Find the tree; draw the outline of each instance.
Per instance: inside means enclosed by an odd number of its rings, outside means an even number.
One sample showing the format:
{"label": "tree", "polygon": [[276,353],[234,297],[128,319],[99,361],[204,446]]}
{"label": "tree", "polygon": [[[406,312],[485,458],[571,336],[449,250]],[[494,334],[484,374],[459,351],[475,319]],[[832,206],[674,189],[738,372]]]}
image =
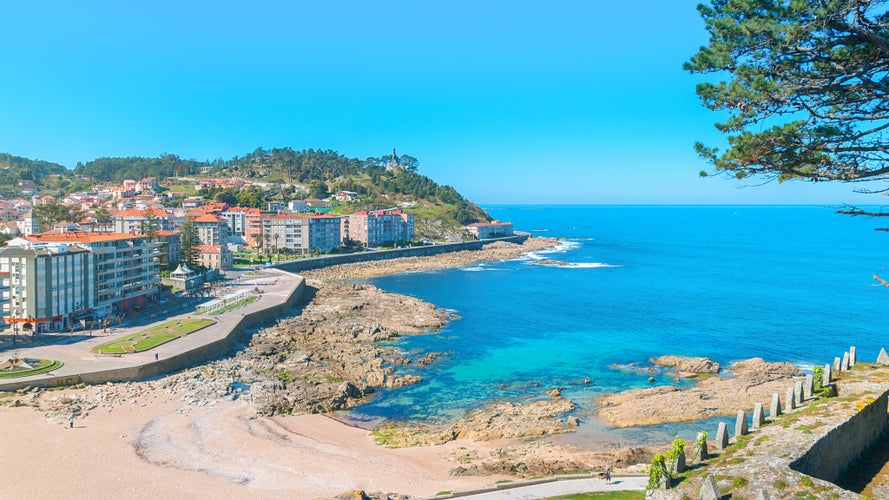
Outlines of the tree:
{"label": "tree", "polygon": [[404,154],[399,157],[399,164],[406,168],[407,170],[412,171],[416,171],[419,165],[419,161],[417,158]]}
{"label": "tree", "polygon": [[275,241],[275,252],[277,255],[279,246],[278,248],[279,233],[276,232],[273,236],[273,237]]}
{"label": "tree", "polygon": [[236,195],[232,190],[227,189],[221,191],[217,193],[213,196],[213,201],[217,203],[225,203],[232,206],[236,205],[238,202]]}
{"label": "tree", "polygon": [[330,195],[326,183],[319,181],[312,181],[309,186],[309,190],[310,196],[320,199],[326,198]]}
{"label": "tree", "polygon": [[183,224],[180,229],[180,261],[193,270],[201,268],[199,260],[197,247],[200,243],[197,230],[193,218],[189,217]]}
{"label": "tree", "polygon": [[147,241],[152,242],[156,240],[159,224],[159,220],[153,209],[147,209],[143,215],[145,219],[139,223],[139,233],[146,236]]}
{"label": "tree", "polygon": [[866,0],[712,0],[712,4],[698,6],[711,39],[684,67],[691,72],[712,75],[714,79],[698,84],[696,91],[706,108],[727,113],[729,117],[715,128],[728,135],[728,148],[724,151],[698,143],[695,149],[716,168],[711,174],[729,174],[739,178],[754,176],[781,181],[792,179],[851,182],[889,180],[889,86],[885,77],[889,60],[889,15],[883,3]]}
{"label": "tree", "polygon": [[242,207],[259,208],[262,206],[262,192],[254,187],[249,188],[249,189],[239,192],[236,196],[237,205]]}
{"label": "tree", "polygon": [[104,225],[108,224],[112,222],[112,217],[108,209],[103,206],[98,206],[93,211],[93,216],[96,221],[96,225]]}
{"label": "tree", "polygon": [[38,218],[41,228],[50,229],[57,223],[65,221],[73,222],[82,219],[83,213],[68,205],[57,203],[47,203],[33,207],[33,214]]}

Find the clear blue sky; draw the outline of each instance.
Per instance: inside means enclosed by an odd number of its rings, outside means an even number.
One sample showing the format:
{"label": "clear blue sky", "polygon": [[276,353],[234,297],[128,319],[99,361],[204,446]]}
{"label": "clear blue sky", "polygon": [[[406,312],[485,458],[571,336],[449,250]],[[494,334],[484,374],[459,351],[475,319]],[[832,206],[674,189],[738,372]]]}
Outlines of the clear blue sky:
{"label": "clear blue sky", "polygon": [[711,125],[719,118],[701,107],[694,93],[696,78],[680,68],[707,38],[693,0],[612,2],[594,0],[541,2],[417,1],[120,1],[5,2],[0,9],[0,151],[72,165],[102,156],[154,156],[166,152],[200,160],[232,157],[263,147],[334,149],[350,157],[380,156],[395,148],[420,159],[420,171],[482,203],[880,203],[885,197],[854,195],[851,185],[786,183],[751,188],[723,179],[699,179],[696,173],[707,166],[692,152],[695,139],[717,145],[721,139]]}

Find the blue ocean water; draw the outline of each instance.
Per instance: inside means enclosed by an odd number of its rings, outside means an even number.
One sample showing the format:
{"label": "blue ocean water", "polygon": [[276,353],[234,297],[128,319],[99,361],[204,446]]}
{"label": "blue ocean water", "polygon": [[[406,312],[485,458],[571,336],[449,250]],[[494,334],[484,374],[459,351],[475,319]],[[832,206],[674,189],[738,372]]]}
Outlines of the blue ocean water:
{"label": "blue ocean water", "polygon": [[[415,296],[454,311],[459,316],[438,333],[402,338],[397,347],[412,352],[448,351],[447,357],[417,371],[425,380],[414,386],[378,393],[373,401],[350,412],[350,417],[363,422],[383,419],[442,423],[497,399],[522,400],[541,396],[547,388],[562,387],[566,396],[579,403],[579,413],[592,409],[599,394],[650,385],[645,375],[612,367],[666,354],[709,357],[724,364],[758,355],[769,361],[790,361],[805,367],[828,362],[854,344],[862,360],[875,359],[880,347],[889,345],[889,291],[871,278],[889,263],[889,233],[873,231],[888,221],[839,215],[829,206],[512,206],[486,208],[491,214],[535,235],[565,238],[558,250],[513,261],[484,263],[464,268],[389,276],[372,281],[383,290]],[[567,266],[535,265],[543,258],[567,262]],[[657,383],[675,383],[664,376]]]}

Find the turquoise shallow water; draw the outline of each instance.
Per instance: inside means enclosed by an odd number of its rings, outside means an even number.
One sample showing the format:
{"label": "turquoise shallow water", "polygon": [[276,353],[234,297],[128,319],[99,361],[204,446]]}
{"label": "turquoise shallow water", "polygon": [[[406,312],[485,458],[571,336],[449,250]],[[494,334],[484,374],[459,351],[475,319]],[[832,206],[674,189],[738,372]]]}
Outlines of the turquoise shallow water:
{"label": "turquoise shallow water", "polygon": [[[827,362],[854,344],[863,359],[874,359],[880,347],[889,344],[889,291],[871,278],[889,262],[889,234],[872,230],[889,221],[841,216],[830,207],[720,206],[513,206],[487,208],[494,217],[515,222],[516,228],[536,235],[565,238],[558,250],[513,261],[485,263],[466,268],[391,276],[372,281],[384,290],[415,296],[456,312],[459,317],[435,334],[403,338],[397,345],[410,352],[449,351],[449,355],[419,372],[425,381],[410,387],[378,393],[373,401],[350,412],[347,417],[363,423],[386,419],[441,423],[494,400],[538,398],[546,388],[563,387],[567,396],[579,403],[578,414],[589,412],[599,394],[648,385],[647,377],[611,365],[639,362],[664,354],[706,356],[724,364],[754,356],[808,366]],[[692,432],[678,425],[654,429],[610,432],[612,441],[638,441],[639,436]],[[542,258],[566,262],[566,266],[537,265]],[[672,383],[661,376],[658,383]]]}

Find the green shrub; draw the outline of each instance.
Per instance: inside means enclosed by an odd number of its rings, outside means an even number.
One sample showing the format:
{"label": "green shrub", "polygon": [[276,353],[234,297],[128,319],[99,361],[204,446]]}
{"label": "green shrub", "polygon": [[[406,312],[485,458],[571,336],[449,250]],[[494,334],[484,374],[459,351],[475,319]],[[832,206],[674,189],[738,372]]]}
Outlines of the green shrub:
{"label": "green shrub", "polygon": [[649,480],[646,489],[651,490],[657,489],[661,483],[661,482],[665,480],[669,482],[671,476],[669,471],[667,468],[664,455],[660,454],[655,454],[652,459],[649,471]]}

